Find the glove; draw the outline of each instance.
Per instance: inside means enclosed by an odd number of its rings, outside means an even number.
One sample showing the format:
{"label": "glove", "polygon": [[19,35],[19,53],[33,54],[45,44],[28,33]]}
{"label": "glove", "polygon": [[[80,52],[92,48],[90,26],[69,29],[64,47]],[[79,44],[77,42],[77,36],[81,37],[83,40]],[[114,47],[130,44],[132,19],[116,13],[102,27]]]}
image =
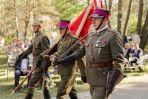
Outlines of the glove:
{"label": "glove", "polygon": [[48,68],[51,64],[50,57],[46,58],[45,57],[42,61],[41,65],[43,69],[48,69]]}
{"label": "glove", "polygon": [[43,57],[40,55],[37,59],[36,63],[36,67],[40,67],[42,63]]}
{"label": "glove", "polygon": [[87,77],[85,76],[81,76],[81,80],[85,83],[87,83]]}
{"label": "glove", "polygon": [[67,62],[72,62],[76,60],[76,55],[77,54],[73,53],[72,54],[63,58],[58,59],[53,62],[54,65],[61,64],[63,64]]}
{"label": "glove", "polygon": [[60,59],[62,60],[58,59],[53,61],[53,65],[56,66],[58,64],[63,64],[64,62],[64,60]]}

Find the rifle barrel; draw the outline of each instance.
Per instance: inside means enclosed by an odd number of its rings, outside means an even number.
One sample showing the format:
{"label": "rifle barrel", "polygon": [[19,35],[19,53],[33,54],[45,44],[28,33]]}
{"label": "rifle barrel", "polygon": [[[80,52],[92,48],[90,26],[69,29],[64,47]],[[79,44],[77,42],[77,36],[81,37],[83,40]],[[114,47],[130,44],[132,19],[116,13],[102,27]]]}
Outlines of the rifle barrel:
{"label": "rifle barrel", "polygon": [[35,66],[31,71],[31,72],[27,74],[27,75],[21,82],[12,92],[13,95],[21,86],[32,73],[36,68]]}

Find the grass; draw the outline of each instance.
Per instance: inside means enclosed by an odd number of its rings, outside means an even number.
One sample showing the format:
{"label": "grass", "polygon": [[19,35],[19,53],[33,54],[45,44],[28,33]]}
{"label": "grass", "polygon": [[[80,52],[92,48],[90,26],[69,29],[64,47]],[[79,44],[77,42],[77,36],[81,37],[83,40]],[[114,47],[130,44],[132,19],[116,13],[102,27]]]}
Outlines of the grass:
{"label": "grass", "polygon": [[[7,81],[6,73],[7,59],[5,53],[1,51],[0,54],[0,99],[23,99],[23,98],[25,95],[27,91],[27,88],[21,88],[20,92],[15,94],[12,94],[12,92],[14,88],[14,72],[15,71],[11,70],[8,71],[9,77]],[[87,90],[88,92],[89,88],[88,84],[82,85],[82,81],[77,81],[76,87],[78,91],[85,91]],[[35,98],[33,99],[41,99],[42,94],[42,90],[41,87],[37,87],[35,91],[35,95],[34,93]],[[57,87],[53,87],[49,89],[52,91],[50,91],[52,96],[56,96],[56,93]],[[58,84],[60,80],[59,79],[54,81],[58,81],[56,83]],[[25,86],[27,83],[26,81],[23,85]],[[58,78],[56,75],[55,78]],[[23,77],[20,78],[23,79]]]}
{"label": "grass", "polygon": [[[27,88],[22,88],[20,92],[16,94],[11,94],[14,88],[14,75],[13,77],[14,72],[12,71],[13,70],[9,71],[9,78],[7,82],[6,73],[6,66],[7,60],[6,56],[4,52],[0,52],[0,99],[23,99],[23,98],[25,95],[27,91]],[[142,73],[136,72],[130,73],[132,72],[126,72],[127,78],[138,76],[138,77],[140,76],[144,76],[142,75],[148,74],[148,63],[145,63],[144,66],[144,72]],[[79,92],[85,91],[89,91],[89,88],[88,84],[82,84],[82,81],[77,81],[76,88],[78,91]],[[35,89],[35,98],[33,99],[41,99],[42,93],[42,92],[40,87],[37,87],[36,91]],[[52,96],[55,96],[56,94],[57,87],[53,87],[49,89],[52,91],[50,91]],[[26,81],[25,84],[27,83]],[[58,79],[57,81],[59,81]]]}

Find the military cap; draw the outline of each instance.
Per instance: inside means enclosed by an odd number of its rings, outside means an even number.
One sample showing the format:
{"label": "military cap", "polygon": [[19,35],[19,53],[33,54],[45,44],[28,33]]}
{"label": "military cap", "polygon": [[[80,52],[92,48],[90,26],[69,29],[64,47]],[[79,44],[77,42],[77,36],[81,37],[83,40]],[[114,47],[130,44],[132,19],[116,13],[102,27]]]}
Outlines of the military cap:
{"label": "military cap", "polygon": [[43,22],[44,21],[39,20],[35,20],[32,25],[33,26],[39,25],[42,26]]}
{"label": "military cap", "polygon": [[93,13],[90,17],[91,18],[100,17],[104,17],[108,19],[109,19],[110,15],[110,11],[102,8],[96,8]]}
{"label": "military cap", "polygon": [[58,23],[58,28],[61,29],[67,28],[69,26],[70,22],[69,20],[60,20],[59,25]]}

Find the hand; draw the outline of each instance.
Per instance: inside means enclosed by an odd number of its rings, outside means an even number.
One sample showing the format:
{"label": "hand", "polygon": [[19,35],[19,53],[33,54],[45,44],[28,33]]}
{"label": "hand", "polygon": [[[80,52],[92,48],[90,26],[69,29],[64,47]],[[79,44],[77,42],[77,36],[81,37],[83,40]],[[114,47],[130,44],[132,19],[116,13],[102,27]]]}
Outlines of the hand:
{"label": "hand", "polygon": [[85,83],[87,83],[87,77],[85,76],[81,76],[81,80]]}
{"label": "hand", "polygon": [[40,67],[43,59],[42,55],[41,57],[40,55],[37,59],[36,63],[36,67]]}
{"label": "hand", "polygon": [[59,62],[58,59],[54,59],[52,63],[54,65],[52,66],[56,66]]}
{"label": "hand", "polygon": [[49,59],[51,57],[49,55],[45,55],[44,54],[43,59]]}

